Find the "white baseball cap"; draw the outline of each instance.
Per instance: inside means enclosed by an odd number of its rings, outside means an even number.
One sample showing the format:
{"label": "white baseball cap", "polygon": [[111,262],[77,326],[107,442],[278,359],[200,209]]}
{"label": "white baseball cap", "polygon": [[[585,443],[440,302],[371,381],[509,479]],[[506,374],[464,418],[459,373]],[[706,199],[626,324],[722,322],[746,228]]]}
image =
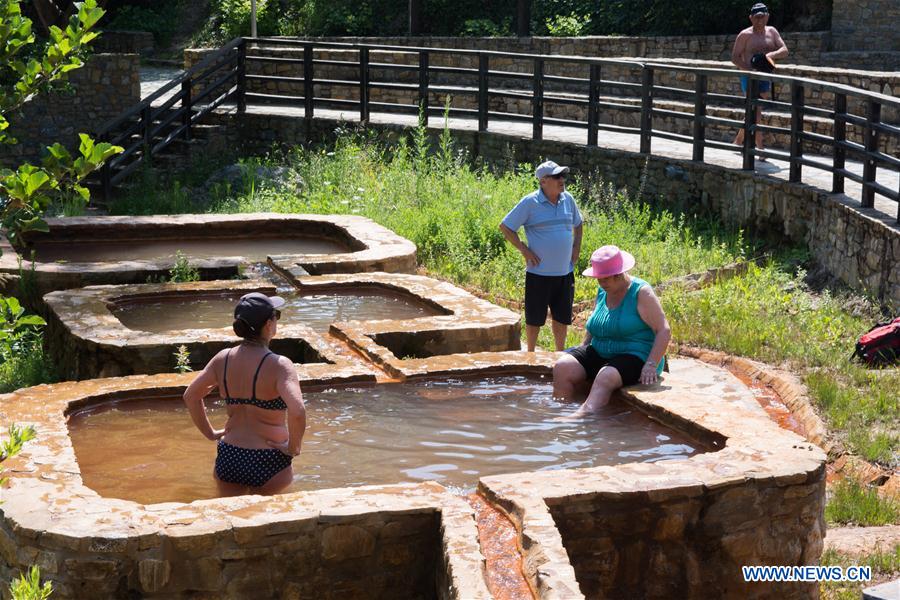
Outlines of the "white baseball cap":
{"label": "white baseball cap", "polygon": [[552,161],[547,161],[540,164],[536,169],[535,174],[536,178],[540,179],[544,177],[566,173],[570,170],[568,166],[561,166]]}

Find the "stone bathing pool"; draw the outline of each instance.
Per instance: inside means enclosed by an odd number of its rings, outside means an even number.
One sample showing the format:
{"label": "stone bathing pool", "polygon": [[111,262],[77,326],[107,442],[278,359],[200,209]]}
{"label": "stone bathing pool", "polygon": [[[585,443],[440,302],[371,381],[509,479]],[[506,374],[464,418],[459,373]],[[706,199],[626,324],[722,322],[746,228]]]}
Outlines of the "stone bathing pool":
{"label": "stone bathing pool", "polygon": [[[286,493],[339,487],[437,481],[456,492],[471,493],[480,477],[522,471],[579,468],[690,457],[705,448],[686,436],[649,419],[644,414],[617,401],[596,418],[562,423],[553,419],[574,409],[552,400],[550,381],[516,376],[474,379],[429,380],[361,387],[333,387],[304,393],[309,423],[302,454],[294,462],[295,480]],[[215,446],[197,433],[180,397],[104,403],[69,415],[68,426],[84,484],[103,496],[144,503],[185,502],[218,496],[210,473],[215,459]],[[211,420],[217,428],[223,426],[227,415],[221,400],[208,403]]]}
{"label": "stone bathing pool", "polygon": [[[40,437],[4,464],[10,477],[0,518],[0,576],[7,579],[26,565],[39,563],[60,598],[139,596],[150,597],[319,597],[328,589],[334,597],[489,598],[472,507],[446,487],[432,481],[302,490],[269,497],[250,496],[149,504],[113,498],[90,488],[67,424],[66,417],[108,402],[179,397],[192,374],[125,377],[39,386],[0,397],[0,411],[5,421],[36,425]],[[607,597],[624,588],[645,598],[698,597],[755,597],[814,598],[814,584],[746,584],[736,576],[742,564],[814,564],[822,550],[825,453],[772,423],[744,385],[726,371],[691,360],[675,358],[661,386],[627,390],[623,405],[689,437],[710,451],[664,460],[548,470],[532,465],[507,474],[478,474],[478,490],[490,503],[505,510],[517,528],[525,576],[539,598]],[[500,352],[446,357],[442,371],[432,362],[428,379],[437,381],[472,372],[483,380],[504,372],[549,372],[553,353]],[[300,365],[297,370],[310,397],[340,385],[346,367],[331,365]],[[438,397],[422,401],[446,402],[451,389],[413,379],[414,386]],[[517,432],[517,440],[529,440],[530,433]]]}

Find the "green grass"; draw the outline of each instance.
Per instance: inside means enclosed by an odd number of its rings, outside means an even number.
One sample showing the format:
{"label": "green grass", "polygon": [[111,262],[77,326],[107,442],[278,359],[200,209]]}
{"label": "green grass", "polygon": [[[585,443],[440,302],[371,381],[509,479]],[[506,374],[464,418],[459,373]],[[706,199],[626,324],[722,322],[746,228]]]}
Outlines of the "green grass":
{"label": "green grass", "polygon": [[[844,443],[867,459],[890,465],[898,463],[900,403],[896,390],[900,388],[900,373],[897,369],[871,370],[850,361],[849,356],[858,335],[867,330],[879,316],[873,307],[855,315],[861,303],[856,299],[835,297],[828,293],[811,294],[802,283],[802,274],[790,274],[776,262],[763,267],[751,267],[746,274],[697,292],[674,288],[662,295],[663,304],[673,329],[673,339],[785,366],[802,377],[829,426]],[[856,307],[852,312],[844,307],[849,304]]]}
{"label": "green grass", "polygon": [[[520,300],[524,283],[524,261],[520,254],[506,243],[497,225],[520,198],[536,188],[530,165],[499,174],[470,166],[449,148],[430,156],[415,139],[389,153],[380,146],[351,137],[342,139],[332,151],[297,149],[282,160],[303,178],[305,185],[301,193],[285,193],[249,182],[246,189],[211,205],[208,210],[219,212],[248,212],[265,211],[326,214],[357,214],[371,218],[417,244],[420,263],[437,275],[463,285],[473,285],[505,298]],[[625,196],[597,186],[587,192],[588,180],[575,180],[570,189],[580,201],[586,223],[579,269],[586,269],[592,249],[611,242],[632,252],[639,263],[634,273],[653,283],[741,259],[746,245],[740,231],[723,231],[714,222],[675,216],[670,212],[628,200]],[[576,288],[576,301],[593,298],[597,289],[591,280],[579,279]]]}
{"label": "green grass", "polygon": [[826,507],[825,515],[828,522],[832,524],[849,524],[867,526],[877,526],[891,524],[900,520],[900,505],[895,501],[879,496],[876,489],[867,487],[851,479],[839,481],[831,489],[831,497]]}
{"label": "green grass", "polygon": [[859,557],[847,555],[831,549],[826,550],[821,556],[820,564],[824,566],[840,566],[845,569],[849,566],[869,566],[872,570],[872,581],[859,583],[851,582],[823,582],[820,586],[820,597],[827,600],[859,600],[862,590],[873,585],[877,582],[883,582],[895,579],[900,571],[900,545],[896,545],[891,549],[876,551],[868,555]]}

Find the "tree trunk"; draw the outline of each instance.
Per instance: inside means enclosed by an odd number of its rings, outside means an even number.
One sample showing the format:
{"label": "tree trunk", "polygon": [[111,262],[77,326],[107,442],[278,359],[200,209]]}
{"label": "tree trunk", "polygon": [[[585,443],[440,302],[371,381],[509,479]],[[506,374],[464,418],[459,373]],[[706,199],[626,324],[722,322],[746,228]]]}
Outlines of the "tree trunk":
{"label": "tree trunk", "polygon": [[409,35],[418,35],[422,34],[422,4],[423,0],[408,0],[409,12]]}
{"label": "tree trunk", "polygon": [[517,0],[516,23],[516,31],[518,37],[528,37],[531,35],[530,31],[531,9],[531,0]]}

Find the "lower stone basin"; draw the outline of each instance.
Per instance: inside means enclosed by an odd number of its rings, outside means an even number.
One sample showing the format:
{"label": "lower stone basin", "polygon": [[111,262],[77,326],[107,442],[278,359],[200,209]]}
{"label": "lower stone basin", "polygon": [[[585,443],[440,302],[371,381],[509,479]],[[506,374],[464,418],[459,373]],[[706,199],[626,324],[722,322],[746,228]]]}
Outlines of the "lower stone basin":
{"label": "lower stone basin", "polygon": [[[128,377],[40,386],[0,397],[0,417],[6,422],[36,425],[38,438],[5,463],[9,479],[0,516],[0,579],[7,581],[30,564],[39,564],[59,598],[139,596],[263,598],[310,597],[489,598],[471,507],[437,482],[297,491],[270,497],[253,496],[145,504],[102,496],[86,485],[66,421],[67,416],[112,399],[178,397],[193,374]],[[625,591],[643,598],[817,598],[815,583],[743,582],[740,565],[809,565],[818,562],[824,531],[824,452],[771,422],[755,401],[752,392],[726,370],[676,357],[660,385],[627,389],[620,400],[711,449],[688,458],[481,476],[477,488],[488,500],[508,513],[517,527],[526,578],[541,598],[610,597]],[[548,373],[555,354],[506,352],[450,357],[429,364],[428,378],[439,381],[465,371],[485,378],[504,371]],[[342,366],[298,365],[303,388],[334,387],[344,375]]]}
{"label": "lower stone basin", "polygon": [[359,216],[251,213],[238,215],[195,215],[128,217],[101,216],[48,219],[49,232],[29,232],[14,249],[0,232],[0,280],[8,293],[15,290],[13,281],[21,274],[29,278],[29,289],[42,295],[50,291],[100,284],[139,283],[167,278],[175,262],[175,253],[180,250],[205,280],[235,277],[248,264],[268,261],[272,257],[286,260],[309,273],[356,272],[413,272],[416,266],[415,245],[374,222]]}
{"label": "lower stone basin", "polygon": [[[454,491],[471,494],[480,477],[531,470],[547,470],[687,458],[704,449],[687,436],[655,422],[619,401],[607,407],[598,418],[564,422],[553,420],[572,409],[552,400],[550,381],[516,376],[471,379],[445,379],[308,391],[304,394],[309,426],[302,455],[294,461],[295,480],[286,492],[338,487],[438,481]],[[84,484],[103,496],[126,499],[146,504],[172,501],[185,502],[218,496],[216,486],[209,474],[215,458],[215,445],[199,435],[179,397],[118,401],[114,397],[69,416],[68,426]],[[216,400],[209,411],[215,427],[223,427],[227,416],[222,401]]]}

